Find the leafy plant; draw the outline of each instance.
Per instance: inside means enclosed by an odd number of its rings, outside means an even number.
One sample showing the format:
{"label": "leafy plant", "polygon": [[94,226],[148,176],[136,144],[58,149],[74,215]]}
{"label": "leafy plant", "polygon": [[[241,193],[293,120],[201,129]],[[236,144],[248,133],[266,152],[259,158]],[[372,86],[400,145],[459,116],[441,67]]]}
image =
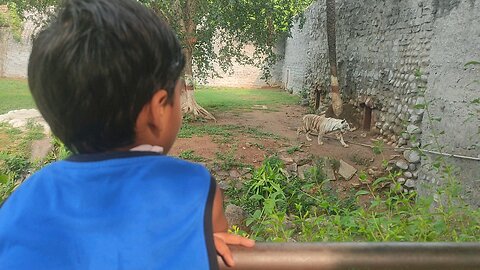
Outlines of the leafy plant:
{"label": "leafy plant", "polygon": [[206,160],[203,157],[196,155],[194,150],[187,150],[180,153],[179,157],[183,159],[184,159],[196,162],[202,162]]}
{"label": "leafy plant", "polygon": [[294,145],[296,146],[293,146],[287,149],[287,153],[291,155],[295,153],[295,152],[299,152],[302,151],[301,148],[303,146]]}
{"label": "leafy plant", "polygon": [[0,26],[9,27],[13,35],[13,37],[16,41],[20,41],[23,29],[23,26],[21,18],[19,17],[18,12],[17,5],[13,2],[10,2],[10,1],[6,3],[8,8],[8,12],[4,13],[0,13]]}
{"label": "leafy plant", "polygon": [[458,183],[453,182],[441,189],[441,193],[449,199],[451,203],[433,207],[434,197],[418,198],[415,192],[403,194],[401,184],[396,181],[400,174],[392,174],[371,181],[366,173],[360,173],[360,179],[367,188],[360,190],[352,190],[348,197],[340,199],[324,180],[315,173],[310,174],[304,182],[295,177],[288,177],[284,172],[282,163],[276,156],[265,160],[262,166],[255,171],[252,178],[246,182],[241,191],[236,190],[235,203],[243,206],[249,214],[246,224],[251,228],[251,236],[258,240],[275,241],[300,241],[305,242],[320,241],[480,241],[480,210],[468,207],[458,199]]}
{"label": "leafy plant", "polygon": [[240,168],[244,166],[244,164],[237,160],[235,156],[235,152],[233,151],[222,153],[224,152],[218,152],[214,155],[216,155],[216,159],[214,163],[218,166],[223,170],[227,171],[232,169],[233,168]]}

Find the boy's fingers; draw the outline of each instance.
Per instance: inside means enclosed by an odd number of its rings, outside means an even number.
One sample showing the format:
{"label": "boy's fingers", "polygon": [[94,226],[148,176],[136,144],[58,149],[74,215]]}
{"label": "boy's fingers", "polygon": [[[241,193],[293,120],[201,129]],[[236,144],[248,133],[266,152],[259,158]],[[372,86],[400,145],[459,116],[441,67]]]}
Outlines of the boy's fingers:
{"label": "boy's fingers", "polygon": [[223,239],[226,244],[235,245],[241,245],[247,247],[252,247],[255,245],[255,241],[247,238],[236,235],[228,234],[222,236]]}
{"label": "boy's fingers", "polygon": [[232,267],[234,266],[234,261],[231,253],[230,250],[224,240],[223,237],[216,237],[214,238],[216,250],[218,254],[222,257],[224,261],[227,266]]}

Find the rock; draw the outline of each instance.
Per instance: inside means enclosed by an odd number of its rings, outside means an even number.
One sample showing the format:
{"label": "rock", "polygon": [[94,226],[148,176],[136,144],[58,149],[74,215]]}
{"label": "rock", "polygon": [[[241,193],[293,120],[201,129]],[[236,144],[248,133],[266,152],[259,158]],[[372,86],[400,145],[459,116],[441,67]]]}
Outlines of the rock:
{"label": "rock", "polygon": [[229,173],[221,170],[220,171],[216,171],[216,175],[219,177],[224,178],[229,176]]}
{"label": "rock", "polygon": [[336,176],[334,171],[332,167],[333,166],[329,166],[328,165],[324,166],[324,171],[328,180],[336,181],[334,180],[336,180]]}
{"label": "rock", "polygon": [[405,183],[406,179],[404,178],[400,178],[396,181],[401,184]]}
{"label": "rock", "polygon": [[298,170],[298,177],[303,180],[304,178],[305,180],[305,172],[309,171],[309,170],[314,167],[310,165],[305,165],[298,167],[297,172]]}
{"label": "rock", "polygon": [[422,121],[422,117],[418,115],[414,115],[416,114],[412,115],[411,115],[409,119],[409,123],[410,122],[413,124],[418,124]]}
{"label": "rock", "polygon": [[229,184],[225,181],[219,181],[218,183],[218,187],[222,190],[227,190],[229,188]]}
{"label": "rock", "polygon": [[409,140],[411,136],[410,135],[409,133],[403,132],[401,135],[403,139],[408,140]]}
{"label": "rock", "polygon": [[352,187],[357,188],[361,186],[362,184],[357,182],[353,182],[355,183],[352,183]]}
{"label": "rock", "polygon": [[357,171],[354,167],[342,160],[340,160],[339,174],[345,179],[348,180],[350,180]]}
{"label": "rock", "polygon": [[418,142],[414,142],[410,143],[410,146],[413,148],[419,148],[420,146],[420,142],[416,141]]}
{"label": "rock", "polygon": [[53,146],[50,138],[45,138],[45,139],[33,141],[31,148],[31,153],[30,160],[33,161],[39,161],[45,159],[49,153],[52,149]]}
{"label": "rock", "polygon": [[302,166],[308,164],[312,162],[312,158],[307,155],[307,154],[302,153],[299,155],[294,157],[294,162],[297,163],[298,166]]}
{"label": "rock", "polygon": [[288,157],[280,157],[280,160],[282,160],[286,166],[287,165],[294,163],[294,160],[292,158]]}
{"label": "rock", "polygon": [[38,110],[34,109],[22,109],[18,110],[14,110],[0,116],[0,123],[7,123],[11,125],[15,128],[19,128],[25,130],[30,122],[42,126],[45,135],[49,135],[51,131],[49,126],[43,118]]}
{"label": "rock", "polygon": [[417,167],[416,164],[411,163],[410,165],[409,163],[409,169],[408,167],[409,171],[415,171]]}
{"label": "rock", "polygon": [[240,171],[241,175],[244,176],[252,172],[252,168],[246,167],[247,168],[242,168]]}
{"label": "rock", "polygon": [[263,110],[268,110],[268,107],[264,105],[253,105],[252,109]]}
{"label": "rock", "polygon": [[241,177],[241,175],[238,170],[234,169],[235,170],[230,170],[229,175],[230,178],[237,179],[237,178]]}
{"label": "rock", "polygon": [[242,176],[244,177],[242,178],[246,179],[250,179],[254,176],[250,173],[248,173]]}
{"label": "rock", "polygon": [[407,126],[407,132],[410,134],[418,134],[422,133],[421,129],[418,126],[411,124]]}
{"label": "rock", "polygon": [[404,153],[404,158],[410,163],[416,163],[420,162],[421,158],[419,153],[417,151],[411,150],[406,150]]}
{"label": "rock", "polygon": [[404,185],[409,188],[414,188],[415,186],[415,181],[411,179],[408,179],[405,183]]}
{"label": "rock", "polygon": [[408,163],[406,161],[402,160],[398,160],[395,164],[399,169],[406,170],[408,169]]}
{"label": "rock", "polygon": [[225,216],[227,220],[227,222],[230,228],[233,225],[242,226],[243,228],[246,216],[245,211],[240,207],[233,204],[230,204],[226,207],[225,212]]}
{"label": "rock", "polygon": [[286,166],[286,170],[289,172],[293,173],[297,173],[297,171],[298,167],[296,163],[292,163],[294,164],[290,164]]}
{"label": "rock", "polygon": [[412,178],[413,176],[413,174],[411,172],[407,171],[404,173],[404,176],[407,178]]}

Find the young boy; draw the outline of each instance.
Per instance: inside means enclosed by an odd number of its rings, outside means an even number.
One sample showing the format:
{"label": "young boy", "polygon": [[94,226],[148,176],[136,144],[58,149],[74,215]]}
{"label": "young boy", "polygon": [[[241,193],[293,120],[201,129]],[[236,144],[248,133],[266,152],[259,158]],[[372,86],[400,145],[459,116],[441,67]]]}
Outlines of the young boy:
{"label": "young boy", "polygon": [[34,41],[28,69],[30,89],[38,107],[54,133],[75,154],[66,160],[47,166],[26,180],[0,209],[0,269],[214,269],[218,268],[215,250],[220,254],[228,265],[233,265],[232,257],[226,244],[253,246],[253,241],[227,233],[227,226],[222,207],[222,196],[209,172],[202,166],[166,156],[175,140],[181,124],[180,93],[182,84],[179,79],[185,64],[181,47],[173,31],[152,12],[134,0],[67,0],[57,17]]}

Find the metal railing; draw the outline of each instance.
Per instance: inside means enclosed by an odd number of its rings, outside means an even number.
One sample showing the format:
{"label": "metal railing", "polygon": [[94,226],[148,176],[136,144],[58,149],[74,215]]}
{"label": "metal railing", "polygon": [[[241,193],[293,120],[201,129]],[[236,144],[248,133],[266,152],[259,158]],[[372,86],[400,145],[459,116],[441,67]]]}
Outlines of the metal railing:
{"label": "metal railing", "polygon": [[265,243],[257,243],[254,248],[231,247],[236,266],[232,268],[226,267],[221,259],[219,259],[220,269],[253,270],[268,270],[272,269],[279,270],[293,270],[298,269],[307,270],[311,269],[332,270],[394,270],[398,269],[413,270],[480,270],[480,243],[303,243],[287,243],[283,244]]}

